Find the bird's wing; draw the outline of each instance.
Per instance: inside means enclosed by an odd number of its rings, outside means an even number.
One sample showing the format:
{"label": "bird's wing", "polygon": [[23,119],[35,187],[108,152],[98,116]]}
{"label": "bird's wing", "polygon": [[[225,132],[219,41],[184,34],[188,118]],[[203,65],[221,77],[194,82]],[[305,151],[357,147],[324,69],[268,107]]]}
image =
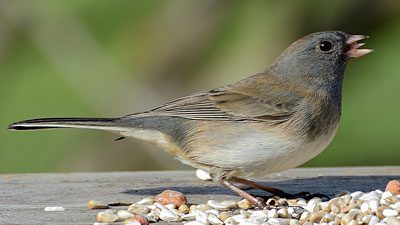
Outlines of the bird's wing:
{"label": "bird's wing", "polygon": [[[233,85],[195,94],[172,101],[145,113],[146,114],[161,116],[171,116],[197,120],[216,120],[259,121],[286,121],[295,112],[298,100],[293,94],[287,92],[283,93],[274,92],[271,88],[265,89],[266,93],[257,94],[251,93],[246,93],[246,89],[238,87],[238,85]],[[249,84],[245,84],[245,87],[249,87]]]}

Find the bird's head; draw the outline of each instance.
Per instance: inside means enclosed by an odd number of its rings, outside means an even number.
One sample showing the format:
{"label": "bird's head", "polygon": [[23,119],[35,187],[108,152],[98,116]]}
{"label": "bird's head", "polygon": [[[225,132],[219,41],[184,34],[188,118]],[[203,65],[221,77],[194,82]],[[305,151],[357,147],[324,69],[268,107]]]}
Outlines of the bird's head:
{"label": "bird's head", "polygon": [[345,67],[350,58],[357,58],[374,51],[369,49],[359,49],[365,44],[357,42],[369,37],[364,35],[349,35],[340,31],[326,31],[309,34],[298,40],[289,46],[277,59],[270,69],[275,75],[289,81],[297,82],[311,88],[328,88],[335,87],[339,84],[341,88]]}

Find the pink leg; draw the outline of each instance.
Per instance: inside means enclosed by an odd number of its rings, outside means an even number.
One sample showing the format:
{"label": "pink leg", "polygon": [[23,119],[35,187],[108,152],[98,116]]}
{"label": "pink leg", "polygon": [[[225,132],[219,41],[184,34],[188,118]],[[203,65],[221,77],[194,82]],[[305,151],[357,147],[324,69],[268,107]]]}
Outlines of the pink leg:
{"label": "pink leg", "polygon": [[238,188],[228,181],[227,180],[223,180],[222,182],[221,180],[221,185],[227,188],[236,193],[242,197],[250,201],[253,205],[258,206],[262,208],[263,208],[266,206],[264,201],[262,199],[258,198],[257,198],[242,190]]}

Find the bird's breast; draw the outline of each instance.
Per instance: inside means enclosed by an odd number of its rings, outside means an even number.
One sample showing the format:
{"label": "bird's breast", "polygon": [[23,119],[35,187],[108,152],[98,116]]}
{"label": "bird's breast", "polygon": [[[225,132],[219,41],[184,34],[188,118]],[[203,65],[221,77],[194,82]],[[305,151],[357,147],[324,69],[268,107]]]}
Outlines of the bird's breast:
{"label": "bird's breast", "polygon": [[251,177],[258,176],[293,168],[300,165],[314,157],[324,150],[331,141],[336,131],[334,126],[331,131],[321,135],[312,140],[300,135],[294,134],[283,128],[272,129],[263,123],[213,122],[213,124],[198,125],[197,129],[191,139],[188,143],[187,150],[185,154],[186,158],[192,160],[198,164],[207,165],[229,171],[236,171],[237,176]]}
{"label": "bird's breast", "polygon": [[307,104],[303,110],[304,113],[301,113],[297,118],[298,128],[300,132],[305,134],[308,139],[313,140],[317,140],[331,135],[333,130],[336,132],[340,118],[341,112],[341,105],[340,101],[335,101],[330,98],[320,98],[310,103],[312,104]]}

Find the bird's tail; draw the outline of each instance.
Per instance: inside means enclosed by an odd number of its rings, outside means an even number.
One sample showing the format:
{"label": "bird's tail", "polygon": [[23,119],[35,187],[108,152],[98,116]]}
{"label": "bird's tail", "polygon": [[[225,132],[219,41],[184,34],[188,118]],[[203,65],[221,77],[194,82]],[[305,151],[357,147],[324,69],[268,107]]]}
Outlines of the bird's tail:
{"label": "bird's tail", "polygon": [[117,132],[126,131],[128,128],[119,126],[118,122],[118,118],[41,118],[37,119],[26,120],[14,123],[9,125],[8,129],[13,130],[30,130],[41,129],[62,128],[75,128],[92,129],[112,131]]}

